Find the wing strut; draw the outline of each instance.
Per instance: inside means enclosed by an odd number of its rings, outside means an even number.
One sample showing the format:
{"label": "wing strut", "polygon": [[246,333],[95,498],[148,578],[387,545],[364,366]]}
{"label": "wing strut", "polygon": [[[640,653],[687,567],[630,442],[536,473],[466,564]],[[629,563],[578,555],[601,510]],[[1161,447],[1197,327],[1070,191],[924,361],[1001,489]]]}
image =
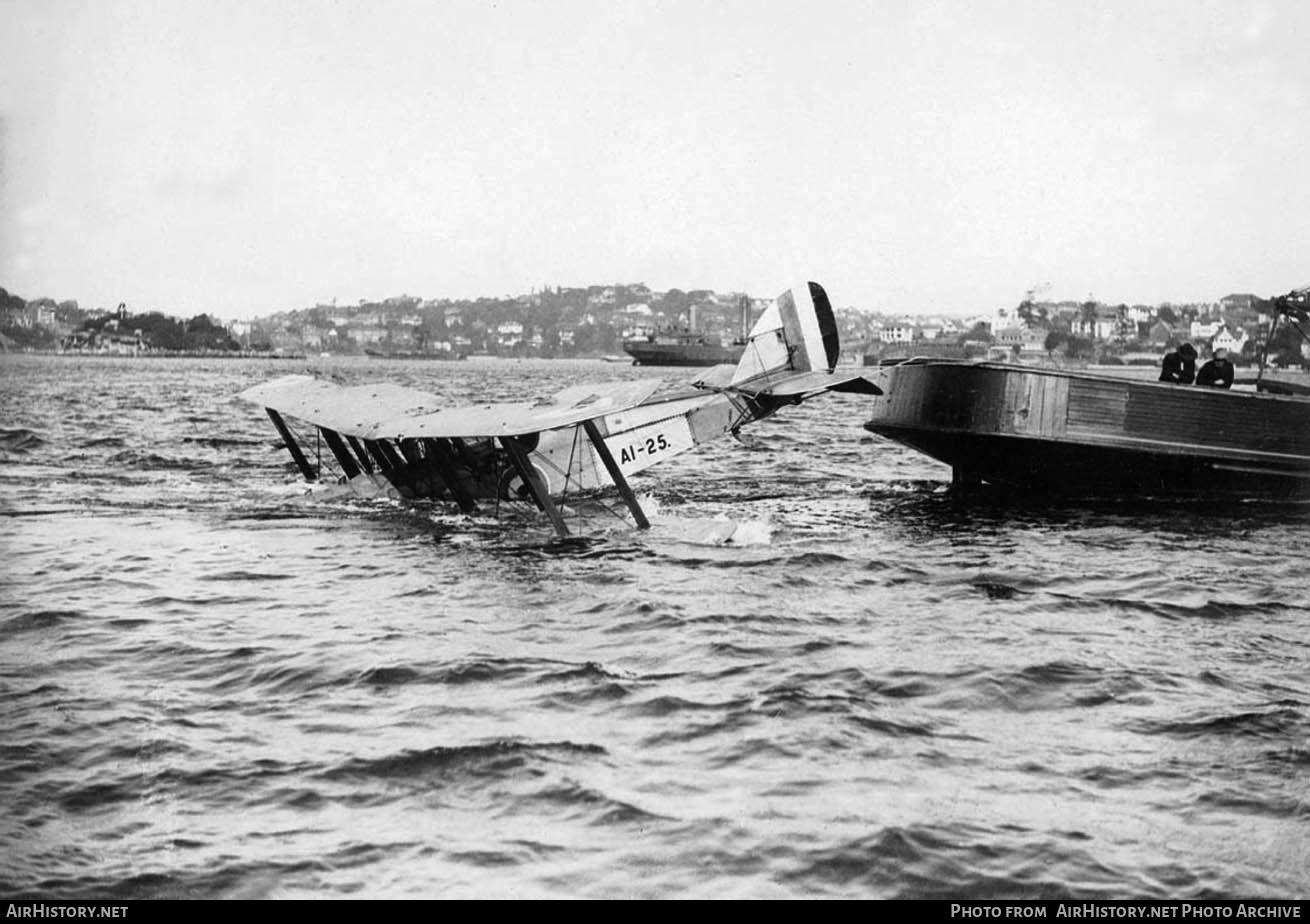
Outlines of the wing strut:
{"label": "wing strut", "polygon": [[650,525],[625,477],[605,443],[594,420],[585,420],[582,425],[623,499],[632,513],[637,526],[641,529],[648,529]]}
{"label": "wing strut", "polygon": [[401,463],[384,440],[364,440],[364,444],[374,459],[380,471],[384,473],[396,467]]}
{"label": "wing strut", "polygon": [[517,440],[513,437],[500,437],[499,441],[506,451],[514,468],[540,508],[545,511],[552,522],[558,534],[562,537],[568,536],[569,532],[562,516],[537,476]]}
{"label": "wing strut", "polygon": [[347,436],[346,439],[348,444],[354,452],[364,472],[371,475],[375,470],[366,450],[357,437],[353,436]]}
{"label": "wing strut", "polygon": [[412,438],[406,438],[402,437],[397,440],[397,444],[400,452],[405,462],[411,464],[417,465],[422,463],[423,457],[420,451],[416,440]]}
{"label": "wing strut", "polygon": [[303,476],[308,482],[317,480],[317,474],[304,455],[298,443],[278,412],[270,407],[266,411]]}
{"label": "wing strut", "polygon": [[319,429],[341,468],[344,475],[347,480],[353,479],[361,473],[360,467],[346,446],[340,434],[331,429],[320,426]]}
{"label": "wing strut", "polygon": [[445,441],[428,438],[424,440],[432,461],[450,493],[454,498],[465,515],[476,513],[478,509],[476,504],[459,475],[451,449]]}

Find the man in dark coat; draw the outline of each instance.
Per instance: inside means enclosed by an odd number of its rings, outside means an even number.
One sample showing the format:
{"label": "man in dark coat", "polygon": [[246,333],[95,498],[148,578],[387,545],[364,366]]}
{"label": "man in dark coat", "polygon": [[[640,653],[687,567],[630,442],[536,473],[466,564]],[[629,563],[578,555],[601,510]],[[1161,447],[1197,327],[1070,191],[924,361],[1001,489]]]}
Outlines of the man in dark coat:
{"label": "man in dark coat", "polygon": [[1175,350],[1165,355],[1162,362],[1162,368],[1159,381],[1180,384],[1190,384],[1194,381],[1196,373],[1195,362],[1197,355],[1195,348],[1189,343],[1184,343]]}
{"label": "man in dark coat", "polygon": [[1228,358],[1227,350],[1221,348],[1214,351],[1213,358],[1202,366],[1196,377],[1196,385],[1201,386],[1208,386],[1222,388],[1231,388],[1234,378],[1234,366]]}

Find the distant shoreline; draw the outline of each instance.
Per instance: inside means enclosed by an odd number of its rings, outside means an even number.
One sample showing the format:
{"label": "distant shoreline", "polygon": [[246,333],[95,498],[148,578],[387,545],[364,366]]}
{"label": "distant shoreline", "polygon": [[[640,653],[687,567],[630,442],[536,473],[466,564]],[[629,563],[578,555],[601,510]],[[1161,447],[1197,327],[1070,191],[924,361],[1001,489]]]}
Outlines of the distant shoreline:
{"label": "distant shoreline", "polygon": [[163,351],[157,350],[134,352],[90,351],[35,349],[0,350],[0,357],[15,355],[53,356],[79,358],[130,359],[172,358],[221,359],[280,359],[303,360],[309,357],[305,353],[288,354],[248,351]]}
{"label": "distant shoreline", "polygon": [[[304,353],[276,353],[247,351],[170,351],[112,352],[28,349],[0,350],[0,358],[8,356],[40,356],[121,360],[186,358],[191,359],[276,360],[305,361],[317,359],[353,359],[381,365],[411,362],[459,362],[438,357],[380,357],[359,353],[308,354]],[[522,360],[556,361],[598,361],[615,362],[614,358],[603,354],[547,357],[531,356],[526,357],[485,354],[470,354],[465,360],[517,361]]]}

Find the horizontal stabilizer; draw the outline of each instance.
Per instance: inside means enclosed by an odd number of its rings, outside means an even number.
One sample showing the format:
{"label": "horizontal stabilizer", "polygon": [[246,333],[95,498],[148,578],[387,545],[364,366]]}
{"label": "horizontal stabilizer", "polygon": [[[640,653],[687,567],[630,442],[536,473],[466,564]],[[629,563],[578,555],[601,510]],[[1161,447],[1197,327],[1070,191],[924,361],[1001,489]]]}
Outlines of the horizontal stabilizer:
{"label": "horizontal stabilizer", "polygon": [[707,390],[719,390],[726,389],[731,385],[736,368],[730,364],[721,364],[707,368],[690,380],[688,384],[695,388]]}
{"label": "horizontal stabilizer", "polygon": [[873,395],[881,395],[884,391],[861,373],[842,374],[819,371],[817,372],[799,373],[773,385],[756,391],[744,388],[737,390],[758,397],[803,400],[828,391]]}

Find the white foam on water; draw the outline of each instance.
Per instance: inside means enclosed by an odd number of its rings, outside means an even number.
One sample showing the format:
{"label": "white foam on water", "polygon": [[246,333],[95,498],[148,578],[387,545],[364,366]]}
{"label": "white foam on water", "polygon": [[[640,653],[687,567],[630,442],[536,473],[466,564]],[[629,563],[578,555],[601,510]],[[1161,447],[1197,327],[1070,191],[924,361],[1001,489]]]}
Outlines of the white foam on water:
{"label": "white foam on water", "polygon": [[299,481],[277,485],[259,486],[258,490],[273,497],[288,498],[308,497],[317,494],[321,494],[330,486]]}
{"label": "white foam on water", "polygon": [[649,519],[654,520],[662,515],[661,505],[658,499],[655,495],[648,493],[643,493],[638,499],[641,507]]}
{"label": "white foam on water", "polygon": [[734,545],[743,546],[764,546],[771,545],[774,527],[767,517],[744,521],[738,524],[729,541]]}
{"label": "white foam on water", "polygon": [[262,491],[274,497],[315,503],[345,499],[387,500],[400,501],[400,494],[380,476],[362,474],[346,482],[311,482],[297,481],[261,488]]}
{"label": "white foam on water", "polygon": [[723,513],[712,517],[688,517],[663,514],[654,503],[648,508],[643,500],[643,505],[652,524],[652,530],[658,535],[697,545],[734,546],[755,546],[768,545],[772,542],[773,527],[766,517],[742,521],[735,520]]}

